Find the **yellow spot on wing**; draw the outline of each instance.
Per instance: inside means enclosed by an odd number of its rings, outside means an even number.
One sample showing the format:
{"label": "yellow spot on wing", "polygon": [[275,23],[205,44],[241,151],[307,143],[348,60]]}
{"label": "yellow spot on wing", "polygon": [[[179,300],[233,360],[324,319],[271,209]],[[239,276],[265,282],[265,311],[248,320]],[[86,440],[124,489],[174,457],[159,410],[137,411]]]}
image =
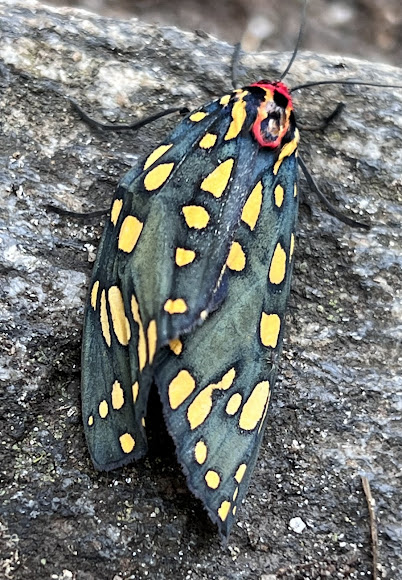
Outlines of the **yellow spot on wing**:
{"label": "yellow spot on wing", "polygon": [[112,391],[112,405],[113,409],[118,410],[123,406],[124,402],[124,393],[120,383],[116,380],[113,384]]}
{"label": "yellow spot on wing", "polygon": [[241,429],[248,430],[253,430],[263,415],[266,403],[269,395],[270,387],[268,381],[262,381],[256,385],[242,409],[239,420],[239,425]]}
{"label": "yellow spot on wing", "polygon": [[109,287],[108,296],[110,309],[114,332],[118,340],[123,346],[127,345],[131,337],[130,324],[125,314],[123,298],[120,289],[116,286]]}
{"label": "yellow spot on wing", "polygon": [[240,484],[244,476],[247,466],[247,465],[243,463],[239,466],[234,477],[236,481]]}
{"label": "yellow spot on wing", "polygon": [[299,132],[297,128],[295,130],[294,138],[290,142],[285,144],[282,148],[279,154],[278,159],[274,165],[273,172],[276,176],[284,159],[285,158],[293,154],[296,150],[298,145],[299,139]]}
{"label": "yellow spot on wing", "polygon": [[240,407],[242,400],[242,395],[239,393],[234,393],[230,398],[226,406],[226,413],[229,415],[233,415],[237,412]]}
{"label": "yellow spot on wing", "polygon": [[176,299],[169,299],[165,302],[164,306],[164,310],[170,314],[181,314],[186,312],[187,310],[187,305],[184,299],[180,298]]}
{"label": "yellow spot on wing", "polygon": [[156,350],[157,344],[157,327],[156,322],[155,320],[151,320],[148,326],[147,332],[148,346],[149,360],[149,364],[152,364]]}
{"label": "yellow spot on wing", "polygon": [[139,328],[138,343],[138,351],[139,367],[140,373],[146,365],[147,357],[147,346],[146,342],[144,329],[142,321],[140,316],[138,303],[134,295],[132,295],[131,300],[131,308],[134,321],[138,324]]}
{"label": "yellow spot on wing", "polygon": [[205,480],[208,486],[212,489],[217,489],[220,483],[220,477],[219,475],[216,471],[212,470],[207,471],[207,472],[205,476]]}
{"label": "yellow spot on wing", "polygon": [[214,197],[219,198],[221,197],[229,181],[233,167],[234,163],[234,159],[230,158],[220,164],[205,178],[201,184],[201,189],[207,192],[212,194]]}
{"label": "yellow spot on wing", "polygon": [[281,326],[281,322],[280,317],[276,314],[269,314],[262,312],[260,323],[260,336],[262,344],[267,347],[275,348],[277,345]]}
{"label": "yellow spot on wing", "polygon": [[110,347],[111,345],[111,340],[110,329],[107,311],[106,304],[106,294],[104,289],[101,294],[100,307],[100,318],[102,333],[106,343]]}
{"label": "yellow spot on wing", "polygon": [[111,213],[111,218],[110,218],[113,225],[116,225],[119,216],[123,205],[123,200],[121,199],[115,199],[112,206]]}
{"label": "yellow spot on wing", "polygon": [[138,240],[143,228],[143,223],[134,216],[128,215],[124,220],[121,226],[118,241],[118,248],[125,252],[130,253],[134,248]]}
{"label": "yellow spot on wing", "polygon": [[239,488],[237,486],[236,488],[233,495],[233,501],[235,501],[238,495]]}
{"label": "yellow spot on wing", "polygon": [[231,270],[238,271],[242,271],[246,264],[246,257],[242,247],[239,242],[236,241],[232,243],[226,264]]}
{"label": "yellow spot on wing", "polygon": [[234,506],[232,512],[233,515],[235,515],[237,510],[237,506]]}
{"label": "yellow spot on wing", "polygon": [[166,145],[162,145],[160,146],[151,153],[146,160],[144,164],[144,170],[148,169],[151,165],[165,153],[173,146],[173,144],[170,144]]}
{"label": "yellow spot on wing", "polygon": [[90,415],[88,418],[87,424],[89,425],[87,426],[92,426],[94,423],[94,419],[93,415]]}
{"label": "yellow spot on wing", "polygon": [[124,453],[128,454],[129,453],[134,449],[135,445],[135,441],[132,436],[128,433],[125,433],[119,437],[120,444],[122,449]]}
{"label": "yellow spot on wing", "polygon": [[94,310],[96,309],[97,297],[99,286],[99,282],[100,281],[96,280],[93,285],[91,292],[91,305]]}
{"label": "yellow spot on wing", "polygon": [[212,407],[212,394],[214,389],[214,385],[209,385],[202,390],[195,398],[193,402],[190,405],[187,412],[187,417],[190,424],[191,429],[194,429],[203,423],[211,411]]}
{"label": "yellow spot on wing", "polygon": [[215,134],[210,133],[206,133],[200,141],[199,143],[199,147],[205,149],[209,149],[214,146],[217,140],[217,135]]}
{"label": "yellow spot on wing", "polygon": [[295,182],[294,187],[294,197],[298,196],[297,195],[297,185]]}
{"label": "yellow spot on wing", "polygon": [[98,409],[100,417],[104,419],[108,414],[109,409],[108,408],[108,404],[106,400],[102,400],[99,405]]}
{"label": "yellow spot on wing", "polygon": [[226,501],[223,501],[218,509],[218,513],[219,517],[223,523],[225,521],[230,510],[231,504],[229,501],[225,500]]}
{"label": "yellow spot on wing", "polygon": [[200,440],[196,443],[194,452],[197,463],[202,464],[204,463],[207,457],[207,447],[204,441]]}
{"label": "yellow spot on wing", "polygon": [[233,368],[226,373],[218,383],[209,385],[202,390],[194,399],[187,410],[187,416],[191,429],[194,429],[203,423],[210,413],[212,408],[212,395],[214,390],[226,390],[230,388],[233,383],[236,373],[235,369]]}
{"label": "yellow spot on wing", "polygon": [[169,403],[173,410],[177,409],[187,398],[194,390],[196,386],[195,380],[190,373],[186,370],[181,370],[176,376],[170,383],[168,387],[168,391]]}
{"label": "yellow spot on wing", "polygon": [[269,273],[269,279],[272,284],[280,284],[284,280],[286,271],[286,253],[279,242],[276,246],[272,259],[270,266]]}
{"label": "yellow spot on wing", "polygon": [[232,368],[227,372],[225,373],[220,382],[217,383],[214,387],[215,389],[222,390],[227,390],[233,383],[234,379],[236,375],[236,372],[234,368]]}
{"label": "yellow spot on wing", "polygon": [[210,217],[206,209],[201,206],[192,205],[190,206],[184,206],[182,209],[185,220],[187,224],[190,228],[201,229],[205,228],[209,221]]}
{"label": "yellow spot on wing", "polygon": [[241,219],[249,226],[251,230],[254,230],[256,224],[261,210],[262,202],[262,183],[260,180],[256,185],[252,191],[245,204],[243,208]]}
{"label": "yellow spot on wing", "polygon": [[279,184],[275,187],[274,193],[275,203],[277,207],[281,207],[282,204],[284,199],[284,191],[283,187]]}
{"label": "yellow spot on wing", "polygon": [[247,115],[246,110],[246,102],[242,99],[240,94],[239,99],[234,104],[232,108],[232,120],[228,130],[224,138],[225,142],[238,136],[244,124]]}
{"label": "yellow spot on wing", "polygon": [[199,111],[192,114],[188,119],[194,122],[198,122],[204,119],[208,114],[204,112]]}
{"label": "yellow spot on wing", "polygon": [[290,247],[289,254],[289,258],[291,261],[294,251],[295,241],[295,237],[293,233],[291,235]]}
{"label": "yellow spot on wing", "polygon": [[157,189],[163,185],[166,181],[170,175],[174,167],[174,163],[166,163],[158,165],[154,168],[148,172],[144,179],[144,186],[147,191],[153,191]]}
{"label": "yellow spot on wing", "polygon": [[180,267],[187,265],[193,262],[195,258],[196,254],[193,250],[189,250],[184,248],[176,248],[175,260],[176,264]]}
{"label": "yellow spot on wing", "polygon": [[220,102],[220,104],[224,106],[228,104],[230,100],[231,96],[232,95],[229,94],[222,96],[219,102]]}
{"label": "yellow spot on wing", "polygon": [[135,403],[138,397],[139,388],[139,384],[137,380],[132,386],[132,390],[133,402]]}
{"label": "yellow spot on wing", "polygon": [[169,341],[169,345],[170,349],[175,353],[173,354],[179,355],[181,354],[183,347],[183,345],[180,339],[178,338],[177,338]]}

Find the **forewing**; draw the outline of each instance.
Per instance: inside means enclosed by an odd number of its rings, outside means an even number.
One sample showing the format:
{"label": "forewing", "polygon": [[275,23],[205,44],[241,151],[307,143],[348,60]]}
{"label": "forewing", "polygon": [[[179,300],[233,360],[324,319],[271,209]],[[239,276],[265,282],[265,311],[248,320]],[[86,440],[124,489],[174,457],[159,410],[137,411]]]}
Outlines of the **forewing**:
{"label": "forewing", "polygon": [[[231,262],[232,268],[227,267],[227,296],[203,324],[165,348],[156,357],[155,378],[163,405],[166,422],[176,445],[177,454],[187,476],[190,489],[202,500],[210,516],[218,524],[221,536],[228,537],[238,507],[246,492],[263,434],[270,394],[275,382],[283,332],[287,298],[289,293],[294,242],[294,231],[298,201],[296,184],[297,166],[295,153],[285,157],[279,167],[275,163],[277,157],[270,152],[260,149],[251,170],[248,191],[249,197],[242,211],[242,217],[233,241],[237,248],[237,256],[245,257]],[[189,294],[196,291],[190,276],[186,280],[186,289]]]}
{"label": "forewing", "polygon": [[82,351],[82,410],[85,433],[91,457],[96,468],[103,470],[114,469],[144,455],[147,449],[144,422],[149,390],[152,380],[150,369],[146,366],[147,350],[144,328],[132,295],[128,300],[130,284],[123,280],[118,273],[118,251],[114,225],[111,220],[105,228],[93,273],[85,315]]}

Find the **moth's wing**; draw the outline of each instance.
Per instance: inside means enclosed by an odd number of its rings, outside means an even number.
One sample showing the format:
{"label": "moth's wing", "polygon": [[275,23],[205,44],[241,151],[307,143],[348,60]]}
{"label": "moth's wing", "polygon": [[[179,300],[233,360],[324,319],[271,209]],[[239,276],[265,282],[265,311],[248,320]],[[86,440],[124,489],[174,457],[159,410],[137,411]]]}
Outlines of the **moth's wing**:
{"label": "moth's wing", "polygon": [[[155,183],[163,178],[163,168],[173,162],[178,171],[188,158],[201,171],[194,159],[193,151],[209,127],[226,114],[221,104],[214,102],[204,108],[205,120],[200,123],[190,118],[180,123],[168,140],[157,148],[145,161],[138,164],[122,179],[114,195],[110,218],[105,227],[94,267],[84,322],[82,357],[82,407],[84,427],[91,457],[97,469],[110,470],[143,456],[147,448],[144,423],[150,386],[152,382],[151,365],[159,341],[156,320],[175,281],[174,276],[174,245],[182,201],[180,197],[180,183],[167,181],[164,187],[155,187]],[[187,198],[196,187],[194,171],[189,172],[184,194]],[[158,163],[156,159],[159,154],[164,162]]]}
{"label": "moth's wing", "polygon": [[144,363],[146,352],[144,332],[140,318],[137,314],[134,303],[127,299],[129,288],[118,272],[119,253],[114,225],[110,220],[105,227],[93,272],[89,295],[85,313],[82,348],[82,413],[85,433],[91,457],[96,468],[102,470],[111,470],[139,458],[146,453],[147,445],[143,422],[146,412],[149,389],[153,379],[150,370]]}
{"label": "moth's wing", "polygon": [[[227,297],[203,324],[163,349],[156,355],[155,378],[163,405],[166,423],[175,442],[178,457],[186,474],[190,488],[203,502],[212,520],[216,522],[223,537],[228,537],[239,505],[246,492],[263,434],[270,393],[275,381],[284,328],[286,304],[290,288],[295,223],[297,215],[298,198],[296,189],[297,163],[294,153],[285,159],[274,176],[274,157],[261,149],[254,165],[252,183],[261,183],[262,200],[260,211],[250,213],[244,209],[234,239],[244,249],[245,263],[243,269],[229,271]],[[188,293],[195,292],[191,276],[186,281]]]}

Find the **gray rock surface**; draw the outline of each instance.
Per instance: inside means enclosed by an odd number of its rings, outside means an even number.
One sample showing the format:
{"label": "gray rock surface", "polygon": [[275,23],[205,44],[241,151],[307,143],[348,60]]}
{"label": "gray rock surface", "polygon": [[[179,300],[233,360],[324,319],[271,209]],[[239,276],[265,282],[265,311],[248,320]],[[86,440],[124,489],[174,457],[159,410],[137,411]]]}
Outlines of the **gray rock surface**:
{"label": "gray rock surface", "polygon": [[[304,124],[315,124],[342,100],[347,107],[326,132],[303,131],[301,151],[319,185],[348,215],[373,224],[368,234],[341,224],[314,202],[311,213],[302,207],[281,377],[273,398],[270,420],[249,492],[227,548],[221,546],[216,531],[188,490],[162,426],[156,398],[150,414],[150,453],[146,459],[112,474],[95,473],[86,451],[80,417],[80,339],[84,304],[93,258],[101,232],[99,220],[77,220],[48,211],[47,203],[77,212],[107,207],[119,178],[142,155],[151,150],[176,121],[164,119],[133,134],[102,134],[89,129],[72,111],[66,98],[72,96],[97,118],[110,121],[133,120],[173,105],[197,106],[230,89],[231,47],[208,37],[169,28],[157,28],[134,21],[114,21],[70,9],[53,9],[31,2],[0,1],[0,289],[1,472],[0,577],[18,579],[226,579],[370,578],[371,556],[368,512],[360,475],[369,477],[379,520],[379,578],[399,580],[401,567],[402,359],[401,247],[402,199],[402,90],[366,87],[322,86],[293,95],[298,116]],[[301,53],[286,80],[290,86],[310,80],[352,78],[402,85],[401,70],[347,59]],[[278,77],[290,56],[264,53],[242,56],[241,82]]]}

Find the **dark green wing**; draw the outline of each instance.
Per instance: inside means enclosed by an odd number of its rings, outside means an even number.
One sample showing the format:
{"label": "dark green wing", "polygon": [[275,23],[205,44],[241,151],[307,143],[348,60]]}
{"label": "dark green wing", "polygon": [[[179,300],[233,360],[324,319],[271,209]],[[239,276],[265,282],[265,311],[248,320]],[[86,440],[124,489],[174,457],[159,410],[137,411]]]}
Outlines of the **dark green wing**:
{"label": "dark green wing", "polygon": [[[261,195],[261,208],[250,221],[251,212],[243,211],[243,217],[236,231],[234,243],[243,249],[245,259],[238,259],[237,268],[228,268],[227,295],[217,310],[210,315],[202,325],[158,353],[155,368],[155,378],[163,404],[166,423],[175,442],[178,456],[186,474],[190,488],[203,502],[212,520],[216,522],[222,535],[228,537],[239,505],[246,492],[264,430],[270,393],[274,386],[283,333],[287,298],[289,294],[294,240],[294,231],[298,201],[296,186],[297,164],[294,153],[285,159],[276,176],[272,174],[276,157],[260,149],[250,177],[254,197]],[[188,282],[190,292],[192,282],[189,277]]]}

